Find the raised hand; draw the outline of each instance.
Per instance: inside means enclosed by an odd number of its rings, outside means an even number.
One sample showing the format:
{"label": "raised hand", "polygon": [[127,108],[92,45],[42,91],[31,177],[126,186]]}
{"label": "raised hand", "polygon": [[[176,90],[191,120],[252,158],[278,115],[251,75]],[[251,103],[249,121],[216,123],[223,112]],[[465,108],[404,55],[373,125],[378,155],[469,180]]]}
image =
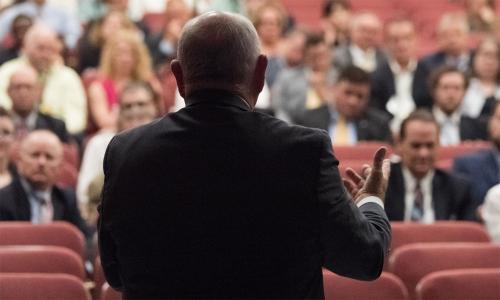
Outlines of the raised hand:
{"label": "raised hand", "polygon": [[390,163],[389,159],[384,159],[387,151],[386,147],[380,147],[375,153],[373,161],[373,167],[365,164],[362,169],[362,176],[350,168],[347,167],[346,174],[349,178],[343,178],[344,185],[356,203],[369,196],[375,196],[384,201],[390,170]]}

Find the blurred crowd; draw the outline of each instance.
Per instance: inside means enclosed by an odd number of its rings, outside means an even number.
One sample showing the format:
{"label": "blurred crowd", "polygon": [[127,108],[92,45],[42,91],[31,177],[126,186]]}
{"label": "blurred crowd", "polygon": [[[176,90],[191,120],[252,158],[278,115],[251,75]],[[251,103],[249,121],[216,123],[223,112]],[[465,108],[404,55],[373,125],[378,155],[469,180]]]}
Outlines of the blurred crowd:
{"label": "blurred crowd", "polygon": [[[442,12],[436,21],[435,36],[429,51],[421,52],[419,27],[412,18],[403,13],[381,18],[370,10],[354,10],[350,0],[321,0],[321,18],[313,27],[301,23],[290,13],[285,1],[271,0],[39,0],[18,1],[0,0],[0,188],[0,198],[11,192],[14,183],[40,213],[28,217],[33,223],[56,218],[56,199],[81,212],[88,225],[95,226],[96,208],[103,181],[102,163],[106,146],[117,132],[139,126],[184,106],[170,68],[170,61],[176,57],[176,46],[184,24],[196,15],[211,10],[222,10],[243,14],[252,21],[260,38],[262,51],[269,59],[265,85],[257,105],[259,111],[273,115],[289,123],[318,128],[328,131],[335,146],[355,145],[366,141],[393,143],[399,158],[395,163],[385,209],[391,219],[430,222],[441,219],[498,220],[500,199],[499,187],[487,192],[500,183],[500,92],[500,26],[493,0],[454,0],[461,9]],[[43,210],[46,200],[37,203],[36,189],[54,191],[57,187],[56,172],[64,158],[64,145],[72,145],[81,159],[75,196],[52,196],[52,212]],[[455,163],[452,173],[442,171],[435,166],[438,145],[448,146],[459,145],[470,140],[491,141],[491,147]],[[3,213],[10,205],[0,202],[0,220],[21,219],[17,215]],[[478,206],[487,211],[478,216]],[[500,225],[488,223],[497,231]]]}

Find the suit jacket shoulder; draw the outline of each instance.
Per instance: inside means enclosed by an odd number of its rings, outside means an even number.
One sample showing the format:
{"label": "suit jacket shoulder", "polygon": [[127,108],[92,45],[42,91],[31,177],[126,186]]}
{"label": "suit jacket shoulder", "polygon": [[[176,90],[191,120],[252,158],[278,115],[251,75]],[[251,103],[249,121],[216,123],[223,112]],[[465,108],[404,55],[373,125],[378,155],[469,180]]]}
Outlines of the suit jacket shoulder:
{"label": "suit jacket shoulder", "polygon": [[49,115],[39,112],[37,116],[35,127],[37,129],[46,129],[56,134],[63,143],[68,143],[70,138],[69,137],[69,133],[67,132],[65,123],[61,120],[53,117]]}
{"label": "suit jacket shoulder", "polygon": [[461,141],[474,140],[488,140],[487,126],[487,122],[485,120],[477,119],[465,116],[461,116],[460,121],[460,137]]}

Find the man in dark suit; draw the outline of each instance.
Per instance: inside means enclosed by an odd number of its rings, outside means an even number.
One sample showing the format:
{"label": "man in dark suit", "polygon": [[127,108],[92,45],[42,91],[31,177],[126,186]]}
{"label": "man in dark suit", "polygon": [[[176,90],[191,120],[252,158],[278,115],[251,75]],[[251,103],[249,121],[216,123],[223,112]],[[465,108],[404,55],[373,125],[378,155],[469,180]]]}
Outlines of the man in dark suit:
{"label": "man in dark suit", "polygon": [[437,220],[447,220],[451,219],[466,220],[475,220],[475,205],[472,199],[469,182],[464,179],[434,167],[439,143],[438,133],[439,128],[432,115],[424,110],[417,110],[408,116],[402,123],[397,147],[397,151],[401,158],[401,162],[391,164],[391,173],[386,198],[385,210],[390,220],[395,221],[413,221],[425,223],[431,223]]}
{"label": "man in dark suit", "polygon": [[42,113],[38,111],[38,103],[42,89],[38,80],[38,76],[36,70],[29,66],[21,66],[11,75],[7,89],[7,93],[12,101],[12,109],[14,122],[16,129],[16,134],[18,138],[24,137],[31,131],[39,129],[45,129],[50,131],[57,135],[62,142],[67,143],[71,140],[63,121]]}
{"label": "man in dark suit", "polygon": [[468,48],[469,32],[469,27],[465,14],[458,12],[444,13],[438,25],[437,32],[438,43],[440,47],[439,50],[420,59],[415,70],[414,81],[412,93],[414,99],[417,107],[431,108],[432,104],[432,97],[428,81],[429,75],[437,68],[444,65],[453,66],[464,72],[468,71],[470,66],[471,54]]}
{"label": "man in dark suit", "polygon": [[260,52],[257,34],[250,22],[242,16],[228,13],[209,12],[187,22],[179,41],[178,58],[171,63],[180,91],[186,102],[186,107],[155,122],[118,135],[110,142],[104,161],[105,179],[98,231],[102,265],[107,279],[112,287],[122,290],[125,298],[157,299],[172,298],[319,298],[323,297],[321,267],[326,267],[342,275],[367,280],[374,279],[380,274],[390,237],[390,227],[381,205],[389,165],[382,148],[375,156],[373,171],[366,169],[366,180],[351,171],[346,191],[342,185],[329,137],[320,131],[289,125],[275,118],[254,111],[257,98],[264,85],[267,60]]}
{"label": "man in dark suit", "polygon": [[430,88],[434,103],[432,110],[434,116],[440,127],[440,144],[444,146],[459,144],[461,142],[471,140],[486,140],[487,136],[486,123],[481,119],[476,119],[463,115],[460,109],[468,84],[467,75],[454,66],[443,66],[438,68],[431,74],[430,81]]}
{"label": "man in dark suit", "polygon": [[389,116],[377,109],[369,106],[370,84],[371,80],[369,74],[357,67],[353,66],[349,66],[340,73],[337,81],[332,88],[333,96],[327,103],[319,108],[305,112],[298,120],[298,124],[309,127],[322,129],[328,131],[334,145],[350,145],[355,144],[359,141],[385,141],[389,142],[391,139],[391,133],[389,127]]}
{"label": "man in dark suit", "polygon": [[11,183],[0,190],[0,221],[30,221],[34,223],[46,223],[56,220],[63,220],[71,223],[80,229],[84,234],[88,235],[88,229],[80,214],[76,202],[76,197],[73,191],[61,189],[55,185],[58,169],[62,160],[63,151],[62,145],[57,136],[46,130],[37,130],[28,134],[21,144],[19,160],[17,164],[19,176],[15,177]]}
{"label": "man in dark suit", "polygon": [[380,20],[375,14],[366,12],[355,15],[352,19],[350,29],[350,37],[351,39],[348,44],[342,45],[335,49],[334,56],[333,65],[340,71],[345,68],[353,65],[358,67],[369,73],[373,72],[378,66],[386,62],[386,58],[384,53],[379,46],[379,41],[382,31],[382,24]]}
{"label": "man in dark suit", "polygon": [[417,38],[415,26],[411,20],[403,18],[397,18],[387,22],[385,26],[385,43],[388,53],[388,57],[387,61],[377,66],[376,70],[372,74],[372,84],[370,106],[380,109],[389,113],[394,117],[396,122],[400,123],[410,113],[414,110],[415,104],[411,93],[412,89],[414,75],[417,63],[416,50],[416,42]]}
{"label": "man in dark suit", "polygon": [[453,172],[464,176],[470,180],[472,184],[472,191],[474,199],[478,204],[482,204],[489,189],[500,182],[500,102],[497,101],[494,107],[493,114],[489,120],[489,133],[492,144],[491,149],[483,150],[456,158],[454,162]]}

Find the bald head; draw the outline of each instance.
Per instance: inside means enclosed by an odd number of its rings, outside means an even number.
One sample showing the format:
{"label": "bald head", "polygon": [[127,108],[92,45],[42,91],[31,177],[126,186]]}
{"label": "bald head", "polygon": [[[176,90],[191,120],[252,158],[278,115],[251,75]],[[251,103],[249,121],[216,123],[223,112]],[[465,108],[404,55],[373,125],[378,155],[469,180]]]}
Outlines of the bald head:
{"label": "bald head", "polygon": [[262,63],[266,64],[265,57],[260,56],[260,46],[258,37],[255,29],[249,20],[240,15],[220,12],[209,12],[191,20],[184,27],[178,46],[178,56],[171,66],[178,82],[181,95],[185,96],[194,90],[206,88],[215,88],[246,93],[249,89],[256,88],[253,81],[256,70]]}
{"label": "bald head", "polygon": [[376,47],[378,43],[381,36],[382,28],[382,24],[379,18],[375,14],[371,13],[361,13],[354,16],[352,20],[351,27],[351,36],[353,43],[362,49],[365,50],[372,47]]}
{"label": "bald head", "polygon": [[36,189],[45,190],[54,185],[56,181],[59,167],[61,163],[63,155],[63,147],[58,137],[52,132],[45,130],[35,130],[29,134],[21,143],[20,160],[19,158],[18,165],[19,173]]}
{"label": "bald head", "polygon": [[56,32],[51,29],[43,23],[35,23],[27,32],[24,38],[23,51],[34,68],[39,72],[46,72],[56,60],[61,49],[61,43],[58,38]]}
{"label": "bald head", "polygon": [[27,65],[23,65],[14,71],[10,77],[8,85],[7,92],[12,101],[12,108],[15,113],[23,117],[28,116],[35,108],[41,92],[41,88],[38,79],[38,74],[35,69]]}

